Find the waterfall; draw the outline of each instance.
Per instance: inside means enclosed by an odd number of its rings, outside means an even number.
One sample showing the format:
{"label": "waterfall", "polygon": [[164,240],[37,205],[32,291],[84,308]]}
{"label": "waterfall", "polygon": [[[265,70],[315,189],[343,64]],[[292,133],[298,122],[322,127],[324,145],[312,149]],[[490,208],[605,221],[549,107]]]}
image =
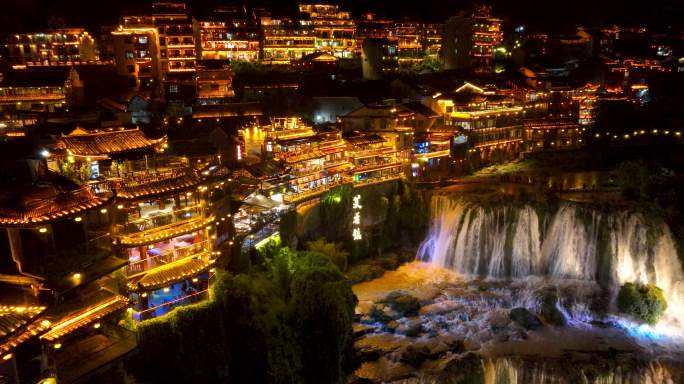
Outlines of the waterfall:
{"label": "waterfall", "polygon": [[484,360],[484,384],[568,384],[572,383],[603,384],[671,384],[678,383],[680,372],[672,371],[670,366],[656,362],[626,365],[630,368],[616,364],[593,364],[585,361],[580,364],[576,364],[551,360],[525,360],[513,357],[509,358],[501,357],[501,358]]}
{"label": "waterfall", "polygon": [[535,276],[546,280],[562,282],[574,281],[596,283],[614,298],[622,284],[627,282],[650,283],[662,288],[668,302],[664,325],[677,324],[684,316],[684,274],[678,257],[674,240],[667,225],[660,221],[647,221],[641,214],[626,212],[602,212],[570,203],[564,203],[554,212],[546,212],[545,220],[541,220],[536,210],[530,205],[519,206],[509,205],[488,207],[462,199],[439,195],[432,198],[430,232],[418,251],[419,260],[450,269],[464,275],[483,278],[521,280]]}

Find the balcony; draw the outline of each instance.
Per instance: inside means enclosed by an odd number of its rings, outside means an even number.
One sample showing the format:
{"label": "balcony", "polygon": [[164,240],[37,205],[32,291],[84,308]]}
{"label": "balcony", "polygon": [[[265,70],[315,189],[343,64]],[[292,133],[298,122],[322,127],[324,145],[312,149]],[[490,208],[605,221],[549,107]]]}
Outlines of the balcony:
{"label": "balcony", "polygon": [[127,274],[129,277],[133,277],[137,275],[159,267],[165,266],[180,260],[193,257],[200,257],[210,251],[211,245],[207,240],[188,245],[179,247],[175,247],[158,255],[135,261],[129,263],[127,267]]}
{"label": "balcony", "polygon": [[284,202],[289,203],[296,203],[300,202],[319,196],[324,193],[340,185],[347,184],[351,182],[350,178],[345,177],[338,181],[332,182],[322,185],[318,187],[295,193],[287,193],[283,198]]}
{"label": "balcony", "polygon": [[129,246],[134,246],[147,244],[164,240],[186,233],[192,232],[211,224],[214,220],[213,216],[206,218],[199,216],[193,217],[189,219],[180,218],[172,214],[173,222],[164,225],[154,226],[150,228],[145,228],[141,231],[127,234],[123,234],[118,237],[119,244]]}
{"label": "balcony", "polygon": [[402,162],[397,160],[392,161],[387,161],[370,164],[364,165],[356,166],[354,170],[354,174],[366,173],[371,172],[384,170],[402,166]]}
{"label": "balcony", "polygon": [[185,306],[205,300],[209,297],[209,291],[207,289],[202,291],[194,293],[172,301],[150,308],[140,311],[134,311],[132,314],[133,319],[137,321],[141,321],[154,318],[165,314],[177,307]]}
{"label": "balcony", "polygon": [[202,251],[202,252],[188,256],[182,259],[174,261],[170,263],[138,274],[130,278],[127,285],[130,291],[146,291],[159,289],[196,275],[210,268],[216,260],[212,258],[212,252],[208,251]]}

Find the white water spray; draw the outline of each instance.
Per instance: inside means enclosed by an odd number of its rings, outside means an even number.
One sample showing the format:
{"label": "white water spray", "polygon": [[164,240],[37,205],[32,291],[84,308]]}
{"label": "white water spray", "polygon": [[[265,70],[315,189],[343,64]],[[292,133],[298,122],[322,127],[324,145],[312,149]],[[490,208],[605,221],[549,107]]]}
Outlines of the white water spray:
{"label": "white water spray", "polygon": [[432,201],[432,221],[429,235],[419,249],[418,256],[420,260],[451,269],[463,275],[491,279],[526,280],[533,276],[555,282],[581,281],[598,284],[614,298],[623,283],[632,282],[655,285],[663,289],[668,303],[668,308],[658,327],[664,330],[681,329],[681,322],[684,317],[684,275],[670,230],[663,222],[649,222],[642,215],[628,212],[606,213],[565,203],[542,223],[538,214],[531,206],[507,206],[487,207],[445,196],[435,196]]}

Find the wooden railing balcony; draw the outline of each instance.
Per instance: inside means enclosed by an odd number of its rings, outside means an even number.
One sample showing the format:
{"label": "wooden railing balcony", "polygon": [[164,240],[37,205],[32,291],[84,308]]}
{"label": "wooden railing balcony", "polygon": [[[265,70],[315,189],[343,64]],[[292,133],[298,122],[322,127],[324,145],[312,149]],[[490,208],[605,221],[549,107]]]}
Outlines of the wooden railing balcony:
{"label": "wooden railing balcony", "polygon": [[320,195],[327,191],[340,185],[351,183],[351,178],[345,177],[340,180],[322,185],[318,187],[295,193],[288,193],[283,196],[284,202],[289,203],[294,203],[306,200]]}
{"label": "wooden railing balcony", "polygon": [[213,216],[206,218],[198,216],[184,220],[180,220],[176,222],[135,233],[119,235],[117,238],[120,244],[130,246],[147,244],[171,238],[183,234],[198,230],[206,226],[211,224],[214,220]]}
{"label": "wooden railing balcony", "polygon": [[211,243],[206,240],[200,242],[170,250],[159,255],[148,257],[128,264],[127,269],[127,275],[130,277],[152,270],[156,268],[165,266],[177,261],[179,261],[191,257],[207,257],[210,253]]}

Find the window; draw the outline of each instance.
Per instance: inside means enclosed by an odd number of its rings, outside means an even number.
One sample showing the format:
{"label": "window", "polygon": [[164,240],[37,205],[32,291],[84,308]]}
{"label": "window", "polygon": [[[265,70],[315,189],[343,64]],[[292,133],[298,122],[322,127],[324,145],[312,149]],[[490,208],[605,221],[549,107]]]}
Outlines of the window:
{"label": "window", "polygon": [[169,85],[169,92],[172,93],[178,93],[178,85],[174,84],[170,84],[172,85]]}
{"label": "window", "polygon": [[138,38],[138,43],[141,44],[147,44],[148,40],[147,36],[141,36],[139,37]]}
{"label": "window", "polygon": [[126,51],[125,53],[125,57],[127,60],[131,60],[134,59],[134,53],[131,51]]}

